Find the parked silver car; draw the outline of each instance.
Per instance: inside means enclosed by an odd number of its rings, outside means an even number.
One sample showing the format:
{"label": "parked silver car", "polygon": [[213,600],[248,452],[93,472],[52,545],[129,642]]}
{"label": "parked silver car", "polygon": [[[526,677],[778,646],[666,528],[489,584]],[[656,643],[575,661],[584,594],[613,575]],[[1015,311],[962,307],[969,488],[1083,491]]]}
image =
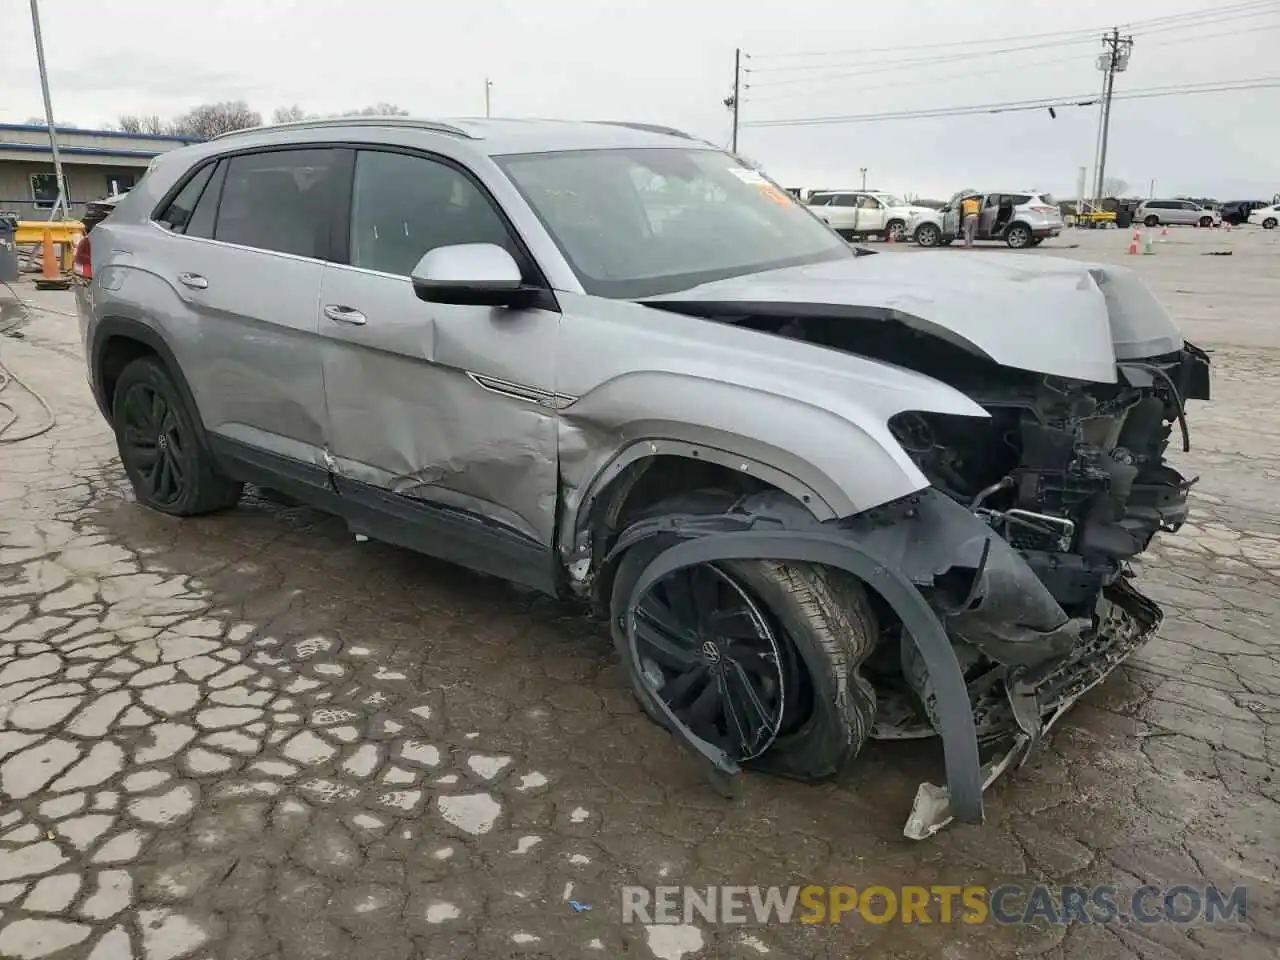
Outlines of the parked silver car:
{"label": "parked silver car", "polygon": [[1012,248],[1021,249],[1038,245],[1045,239],[1058,236],[1064,228],[1064,222],[1056,200],[1048,194],[1034,190],[1014,191],[985,191],[965,190],[955,194],[944,208],[935,211],[931,210],[914,217],[908,229],[911,237],[921,247],[947,246],[961,236],[963,229],[962,204],[967,197],[979,200],[979,221],[975,239],[1002,241]]}
{"label": "parked silver car", "polygon": [[980,820],[987,758],[1025,756],[1051,722],[1151,635],[1161,614],[1128,579],[1128,561],[1185,518],[1187,482],[1163,460],[1170,425],[1185,425],[1184,400],[1208,397],[1208,361],[1128,270],[1051,259],[931,260],[855,251],[776,184],[713,146],[672,131],[622,124],[361,118],[248,130],[165,154],[82,244],[78,294],[89,379],[140,503],[182,517],[234,506],[245,482],[260,483],[343,517],[354,532],[435,555],[561,597],[586,599],[610,623],[625,671],[643,707],[722,772],[743,764],[812,781],[843,774],[870,737],[942,736],[949,790],[923,785],[906,833],[926,837],[952,817]]}
{"label": "parked silver car", "polygon": [[1188,225],[1204,227],[1212,227],[1221,223],[1221,216],[1219,211],[1206,208],[1193,201],[1185,200],[1148,200],[1141,203],[1135,212],[1134,221],[1149,227],[1164,225]]}

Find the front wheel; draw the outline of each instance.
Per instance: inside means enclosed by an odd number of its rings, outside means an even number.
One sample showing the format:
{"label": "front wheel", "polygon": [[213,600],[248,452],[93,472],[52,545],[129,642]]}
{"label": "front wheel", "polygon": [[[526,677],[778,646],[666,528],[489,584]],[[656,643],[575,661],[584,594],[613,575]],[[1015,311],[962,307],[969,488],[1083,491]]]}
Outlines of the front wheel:
{"label": "front wheel", "polygon": [[915,233],[915,240],[918,245],[922,247],[934,247],[939,245],[941,241],[941,230],[937,225],[930,223],[926,223],[919,226]]}
{"label": "front wheel", "polygon": [[156,357],[142,357],[129,363],[120,374],[113,393],[112,417],[120,458],[139,502],[158,511],[177,516],[199,515],[230,507],[240,499],[243,486],[220,473],[199,441],[194,411],[189,410],[165,365]]}
{"label": "front wheel", "polygon": [[1213,219],[1210,217],[1202,217],[1199,222],[1199,226],[1202,228],[1211,228],[1213,225]]}
{"label": "front wheel", "polygon": [[642,569],[676,539],[661,534],[635,546],[621,559],[610,602],[613,637],[636,697],[649,715],[669,729],[674,726],[660,704],[665,704],[680,723],[733,758],[765,772],[808,781],[828,779],[845,773],[870,735],[876,712],[875,691],[857,670],[879,642],[875,614],[860,583],[842,572],[815,565],[749,560],[702,564],[672,573],[653,586],[638,604],[636,658],[625,633],[627,604]]}
{"label": "front wheel", "polygon": [[1262,226],[1266,229],[1270,230],[1276,228],[1278,223],[1277,218],[1273,217],[1268,217],[1263,221]]}
{"label": "front wheel", "polygon": [[906,226],[905,222],[898,220],[893,220],[887,225],[886,234],[886,240],[897,243],[905,240],[906,236]]}
{"label": "front wheel", "polygon": [[1035,238],[1029,228],[1023,224],[1014,224],[1008,230],[1006,237],[1006,242],[1009,247],[1013,249],[1023,249],[1031,246]]}

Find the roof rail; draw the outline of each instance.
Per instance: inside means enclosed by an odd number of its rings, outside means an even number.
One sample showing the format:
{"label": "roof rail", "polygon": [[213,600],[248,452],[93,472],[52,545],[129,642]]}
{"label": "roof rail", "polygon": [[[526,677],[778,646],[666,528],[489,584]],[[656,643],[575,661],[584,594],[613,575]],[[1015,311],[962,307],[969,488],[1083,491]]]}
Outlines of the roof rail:
{"label": "roof rail", "polygon": [[690,140],[697,140],[698,138],[677,129],[655,124],[626,121],[591,121],[600,124],[625,127],[646,132],[668,135]]}
{"label": "roof rail", "polygon": [[459,127],[442,122],[399,116],[363,116],[356,116],[309,119],[284,123],[263,125],[231,131],[217,135],[211,140],[220,140],[245,134],[280,129],[296,130],[351,126],[392,126],[424,130],[472,139],[477,139],[474,135]]}

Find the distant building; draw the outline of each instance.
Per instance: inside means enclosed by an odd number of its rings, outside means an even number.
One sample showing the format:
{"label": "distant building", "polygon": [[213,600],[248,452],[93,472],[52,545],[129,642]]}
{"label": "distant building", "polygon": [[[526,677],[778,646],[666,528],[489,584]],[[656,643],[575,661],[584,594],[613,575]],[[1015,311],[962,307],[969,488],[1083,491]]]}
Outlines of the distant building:
{"label": "distant building", "polygon": [[[59,152],[67,187],[70,210],[73,217],[82,216],[85,202],[128,190],[142,175],[151,159],[159,154],[192,143],[199,142],[199,138],[66,128],[58,128],[57,135]],[[15,213],[22,219],[47,219],[57,197],[57,186],[48,131],[43,125],[0,124],[0,213]]]}

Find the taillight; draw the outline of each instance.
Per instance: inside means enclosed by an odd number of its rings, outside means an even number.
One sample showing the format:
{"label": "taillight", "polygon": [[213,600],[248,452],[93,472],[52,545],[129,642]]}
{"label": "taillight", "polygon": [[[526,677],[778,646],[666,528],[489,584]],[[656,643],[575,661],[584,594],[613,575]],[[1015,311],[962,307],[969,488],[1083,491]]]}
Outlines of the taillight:
{"label": "taillight", "polygon": [[1032,211],[1043,214],[1050,214],[1059,212],[1058,208],[1047,206],[1031,206]]}
{"label": "taillight", "polygon": [[86,280],[92,279],[91,242],[87,233],[79,242],[76,248],[73,263],[73,271],[75,275]]}

